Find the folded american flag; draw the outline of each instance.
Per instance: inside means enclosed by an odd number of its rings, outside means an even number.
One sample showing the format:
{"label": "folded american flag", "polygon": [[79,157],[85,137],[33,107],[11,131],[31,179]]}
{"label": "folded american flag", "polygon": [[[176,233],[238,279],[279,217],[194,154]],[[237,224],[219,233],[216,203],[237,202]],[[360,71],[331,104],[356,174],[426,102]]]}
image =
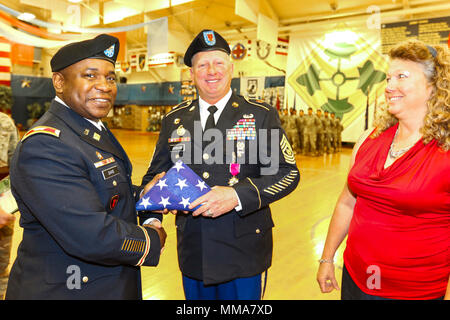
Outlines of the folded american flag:
{"label": "folded american flag", "polygon": [[177,161],[173,167],[169,169],[165,175],[136,203],[136,211],[145,211],[162,210],[166,208],[170,210],[179,210],[192,211],[196,210],[199,206],[191,210],[189,209],[189,205],[199,197],[205,194],[211,190],[209,186],[196,174],[186,165],[181,161]]}

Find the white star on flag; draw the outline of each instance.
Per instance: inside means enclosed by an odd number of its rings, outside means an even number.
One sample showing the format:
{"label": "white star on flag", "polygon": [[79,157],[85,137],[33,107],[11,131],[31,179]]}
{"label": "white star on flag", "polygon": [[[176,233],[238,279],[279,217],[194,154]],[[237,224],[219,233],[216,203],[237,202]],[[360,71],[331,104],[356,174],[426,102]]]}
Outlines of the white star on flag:
{"label": "white star on flag", "polygon": [[200,189],[202,192],[204,188],[207,188],[204,181],[198,180],[198,184],[196,186],[200,188]]}
{"label": "white star on flag", "polygon": [[165,207],[163,208],[166,208],[166,206],[172,204],[169,202],[169,198],[171,197],[163,198],[165,197],[161,197],[161,201],[158,203],[161,204]]}
{"label": "white star on flag", "polygon": [[177,161],[173,167],[174,168],[177,170],[178,173],[179,171],[180,170],[185,168],[182,166],[183,162],[182,161],[178,161],[178,163]]}
{"label": "white star on flag", "polygon": [[163,179],[159,180],[157,184],[155,185],[161,188],[160,189],[161,191],[164,186],[167,187],[168,185],[166,183],[166,179]]}
{"label": "white star on flag", "polygon": [[181,190],[184,188],[182,187],[187,187],[188,185],[186,183],[186,179],[182,180],[178,178],[178,183],[176,184],[175,185],[181,188],[179,189]]}
{"label": "white star on flag", "polygon": [[197,199],[211,190],[207,183],[200,177],[187,165],[181,161],[177,161],[158,182],[137,201],[136,208],[137,211],[145,211],[162,210],[166,209],[171,210],[179,210],[184,211],[188,210],[193,211],[201,205],[196,206],[196,208],[189,209],[189,205]]}
{"label": "white star on flag", "polygon": [[187,199],[183,197],[182,196],[182,201],[178,203],[181,204],[184,206],[185,209],[188,205],[189,207],[190,201],[189,203],[190,198],[187,198]]}
{"label": "white star on flag", "polygon": [[144,207],[146,210],[148,205],[149,207],[151,204],[149,200],[149,198],[142,198],[142,200],[140,204],[140,205],[144,206]]}

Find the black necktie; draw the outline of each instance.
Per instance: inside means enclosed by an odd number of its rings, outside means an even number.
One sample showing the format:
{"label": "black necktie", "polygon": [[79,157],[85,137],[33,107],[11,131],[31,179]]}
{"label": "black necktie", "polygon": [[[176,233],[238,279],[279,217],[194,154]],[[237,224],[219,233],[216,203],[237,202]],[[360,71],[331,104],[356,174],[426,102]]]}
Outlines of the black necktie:
{"label": "black necktie", "polygon": [[213,105],[207,108],[210,113],[207,119],[206,124],[204,130],[205,131],[207,130],[215,127],[214,113],[218,110],[216,106]]}

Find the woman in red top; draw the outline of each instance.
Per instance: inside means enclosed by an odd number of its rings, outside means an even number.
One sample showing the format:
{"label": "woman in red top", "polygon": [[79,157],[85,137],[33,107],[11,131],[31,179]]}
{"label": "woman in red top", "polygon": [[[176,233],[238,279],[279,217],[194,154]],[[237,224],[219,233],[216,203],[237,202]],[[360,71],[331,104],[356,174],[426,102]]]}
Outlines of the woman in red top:
{"label": "woman in red top", "polygon": [[336,250],[348,234],[347,244],[344,254],[344,264],[341,299],[450,299],[450,151],[450,52],[442,46],[428,46],[419,41],[412,40],[400,44],[391,50],[389,54],[391,61],[387,77],[385,96],[388,107],[386,114],[378,119],[375,124],[376,129],[367,131],[360,139],[354,149],[347,183],[337,202],[330,225],[317,276],[322,293],[340,288],[335,278],[333,259]]}

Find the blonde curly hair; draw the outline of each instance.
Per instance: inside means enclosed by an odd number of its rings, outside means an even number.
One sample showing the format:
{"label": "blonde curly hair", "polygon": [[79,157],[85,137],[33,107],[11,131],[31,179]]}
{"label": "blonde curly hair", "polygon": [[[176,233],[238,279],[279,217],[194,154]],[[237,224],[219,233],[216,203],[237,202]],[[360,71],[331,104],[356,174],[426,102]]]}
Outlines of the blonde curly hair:
{"label": "blonde curly hair", "polygon": [[[424,124],[421,130],[423,142],[426,144],[435,139],[440,147],[445,151],[450,150],[450,53],[448,49],[441,45],[430,46],[418,40],[408,40],[397,45],[390,50],[389,55],[390,59],[399,59],[412,61],[422,65],[424,73],[430,84],[433,84],[433,90],[427,104],[428,110],[424,119]],[[398,122],[398,119],[388,112],[386,104],[377,112],[377,117],[374,121],[374,125],[376,129],[372,137],[377,137],[384,131]]]}

